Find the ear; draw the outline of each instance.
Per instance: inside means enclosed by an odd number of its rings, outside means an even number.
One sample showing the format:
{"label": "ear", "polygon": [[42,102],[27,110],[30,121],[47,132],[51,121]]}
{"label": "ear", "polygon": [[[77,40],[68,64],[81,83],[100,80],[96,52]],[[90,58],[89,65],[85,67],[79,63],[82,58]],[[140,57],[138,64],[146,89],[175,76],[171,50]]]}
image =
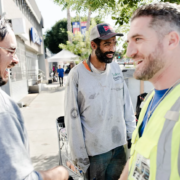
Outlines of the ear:
{"label": "ear", "polygon": [[91,48],[94,50],[98,49],[97,48],[97,44],[93,41],[91,41]]}
{"label": "ear", "polygon": [[178,45],[179,47],[180,42],[180,38],[179,34],[175,31],[173,31],[168,34],[168,38],[169,44],[168,44],[170,49],[173,49],[177,47]]}

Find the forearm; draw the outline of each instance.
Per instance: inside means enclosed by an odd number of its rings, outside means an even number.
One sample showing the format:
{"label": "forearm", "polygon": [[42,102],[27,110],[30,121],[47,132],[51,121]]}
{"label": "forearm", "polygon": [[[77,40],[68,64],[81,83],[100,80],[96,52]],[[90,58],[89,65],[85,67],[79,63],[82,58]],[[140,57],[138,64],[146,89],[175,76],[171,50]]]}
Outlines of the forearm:
{"label": "forearm", "polygon": [[69,177],[68,172],[64,167],[60,166],[56,167],[47,171],[42,171],[38,172],[41,174],[43,180],[68,180]]}
{"label": "forearm", "polygon": [[128,178],[129,162],[129,160],[128,160],[121,175],[120,176],[119,180],[127,180]]}
{"label": "forearm", "polygon": [[77,90],[78,84],[78,77],[76,73],[75,75],[73,70],[72,70],[68,77],[67,84],[65,92],[64,111],[65,109],[64,115],[65,113],[65,122],[68,138],[68,140],[70,148],[72,161],[76,161],[75,165],[85,172],[89,166],[89,158],[87,153],[86,148],[83,131],[82,126],[81,115],[81,107],[82,101],[80,97],[78,100],[78,88]]}

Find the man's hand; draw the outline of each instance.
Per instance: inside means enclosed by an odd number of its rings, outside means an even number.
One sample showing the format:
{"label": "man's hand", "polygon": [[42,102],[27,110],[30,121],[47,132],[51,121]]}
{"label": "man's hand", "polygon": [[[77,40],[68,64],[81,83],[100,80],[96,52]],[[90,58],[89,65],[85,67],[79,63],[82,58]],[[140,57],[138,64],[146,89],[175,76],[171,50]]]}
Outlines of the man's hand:
{"label": "man's hand", "polygon": [[40,173],[43,179],[44,180],[68,180],[69,176],[68,171],[62,166],[58,166],[58,167],[51,169],[47,171],[41,171]]}
{"label": "man's hand", "polygon": [[128,160],[121,175],[119,176],[121,177],[117,180],[127,180],[128,178],[129,162],[129,160]]}

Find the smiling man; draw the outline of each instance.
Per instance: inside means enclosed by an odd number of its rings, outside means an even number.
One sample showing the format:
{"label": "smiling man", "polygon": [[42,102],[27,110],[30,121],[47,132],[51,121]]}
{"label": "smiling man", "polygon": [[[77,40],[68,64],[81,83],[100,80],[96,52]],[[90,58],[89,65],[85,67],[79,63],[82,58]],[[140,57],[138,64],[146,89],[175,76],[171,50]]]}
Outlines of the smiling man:
{"label": "smiling man", "polygon": [[116,48],[116,36],[123,36],[119,33],[115,33],[113,29],[108,24],[104,23],[96,26],[91,30],[90,38],[91,44],[92,52],[87,61],[84,61],[72,69],[68,77],[65,96],[65,120],[72,157],[75,164],[81,168],[86,175],[86,178],[90,180],[96,179],[97,180],[108,180],[112,179],[114,180],[118,179],[120,173],[124,166],[126,161],[126,157],[123,146],[131,139],[131,135],[135,128],[135,118],[132,105],[126,84],[125,83],[123,76],[118,64],[112,62]]}
{"label": "smiling man", "polygon": [[180,113],[180,44],[180,8],[178,5],[169,3],[157,3],[145,5],[137,9],[132,16],[130,30],[128,37],[127,55],[133,59],[136,65],[134,76],[136,79],[150,81],[153,85],[155,89],[149,93],[143,103],[137,127],[133,134],[132,140],[131,157],[126,166],[121,176],[120,180],[180,180]]}
{"label": "smiling man", "polygon": [[[52,180],[50,179],[57,180],[68,180],[68,173],[66,169],[60,166],[53,169],[47,171],[43,171],[39,172],[35,171],[32,165],[29,153],[29,149],[26,130],[25,130],[23,118],[19,109],[16,103],[4,92],[0,88],[0,179],[5,180]],[[19,61],[16,52],[17,44],[15,36],[9,25],[7,24],[1,18],[0,23],[0,87],[4,85],[8,82],[8,69],[16,65]]]}

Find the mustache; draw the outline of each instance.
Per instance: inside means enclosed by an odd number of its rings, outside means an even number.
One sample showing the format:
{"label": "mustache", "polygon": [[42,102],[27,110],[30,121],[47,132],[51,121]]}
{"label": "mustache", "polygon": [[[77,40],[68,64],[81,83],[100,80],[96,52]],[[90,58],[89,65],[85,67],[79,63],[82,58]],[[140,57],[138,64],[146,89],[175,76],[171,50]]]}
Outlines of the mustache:
{"label": "mustache", "polygon": [[115,53],[116,52],[108,51],[110,52],[105,52],[104,55],[110,54],[114,55]]}
{"label": "mustache", "polygon": [[9,66],[10,67],[14,67],[16,64],[16,62],[12,62]]}

